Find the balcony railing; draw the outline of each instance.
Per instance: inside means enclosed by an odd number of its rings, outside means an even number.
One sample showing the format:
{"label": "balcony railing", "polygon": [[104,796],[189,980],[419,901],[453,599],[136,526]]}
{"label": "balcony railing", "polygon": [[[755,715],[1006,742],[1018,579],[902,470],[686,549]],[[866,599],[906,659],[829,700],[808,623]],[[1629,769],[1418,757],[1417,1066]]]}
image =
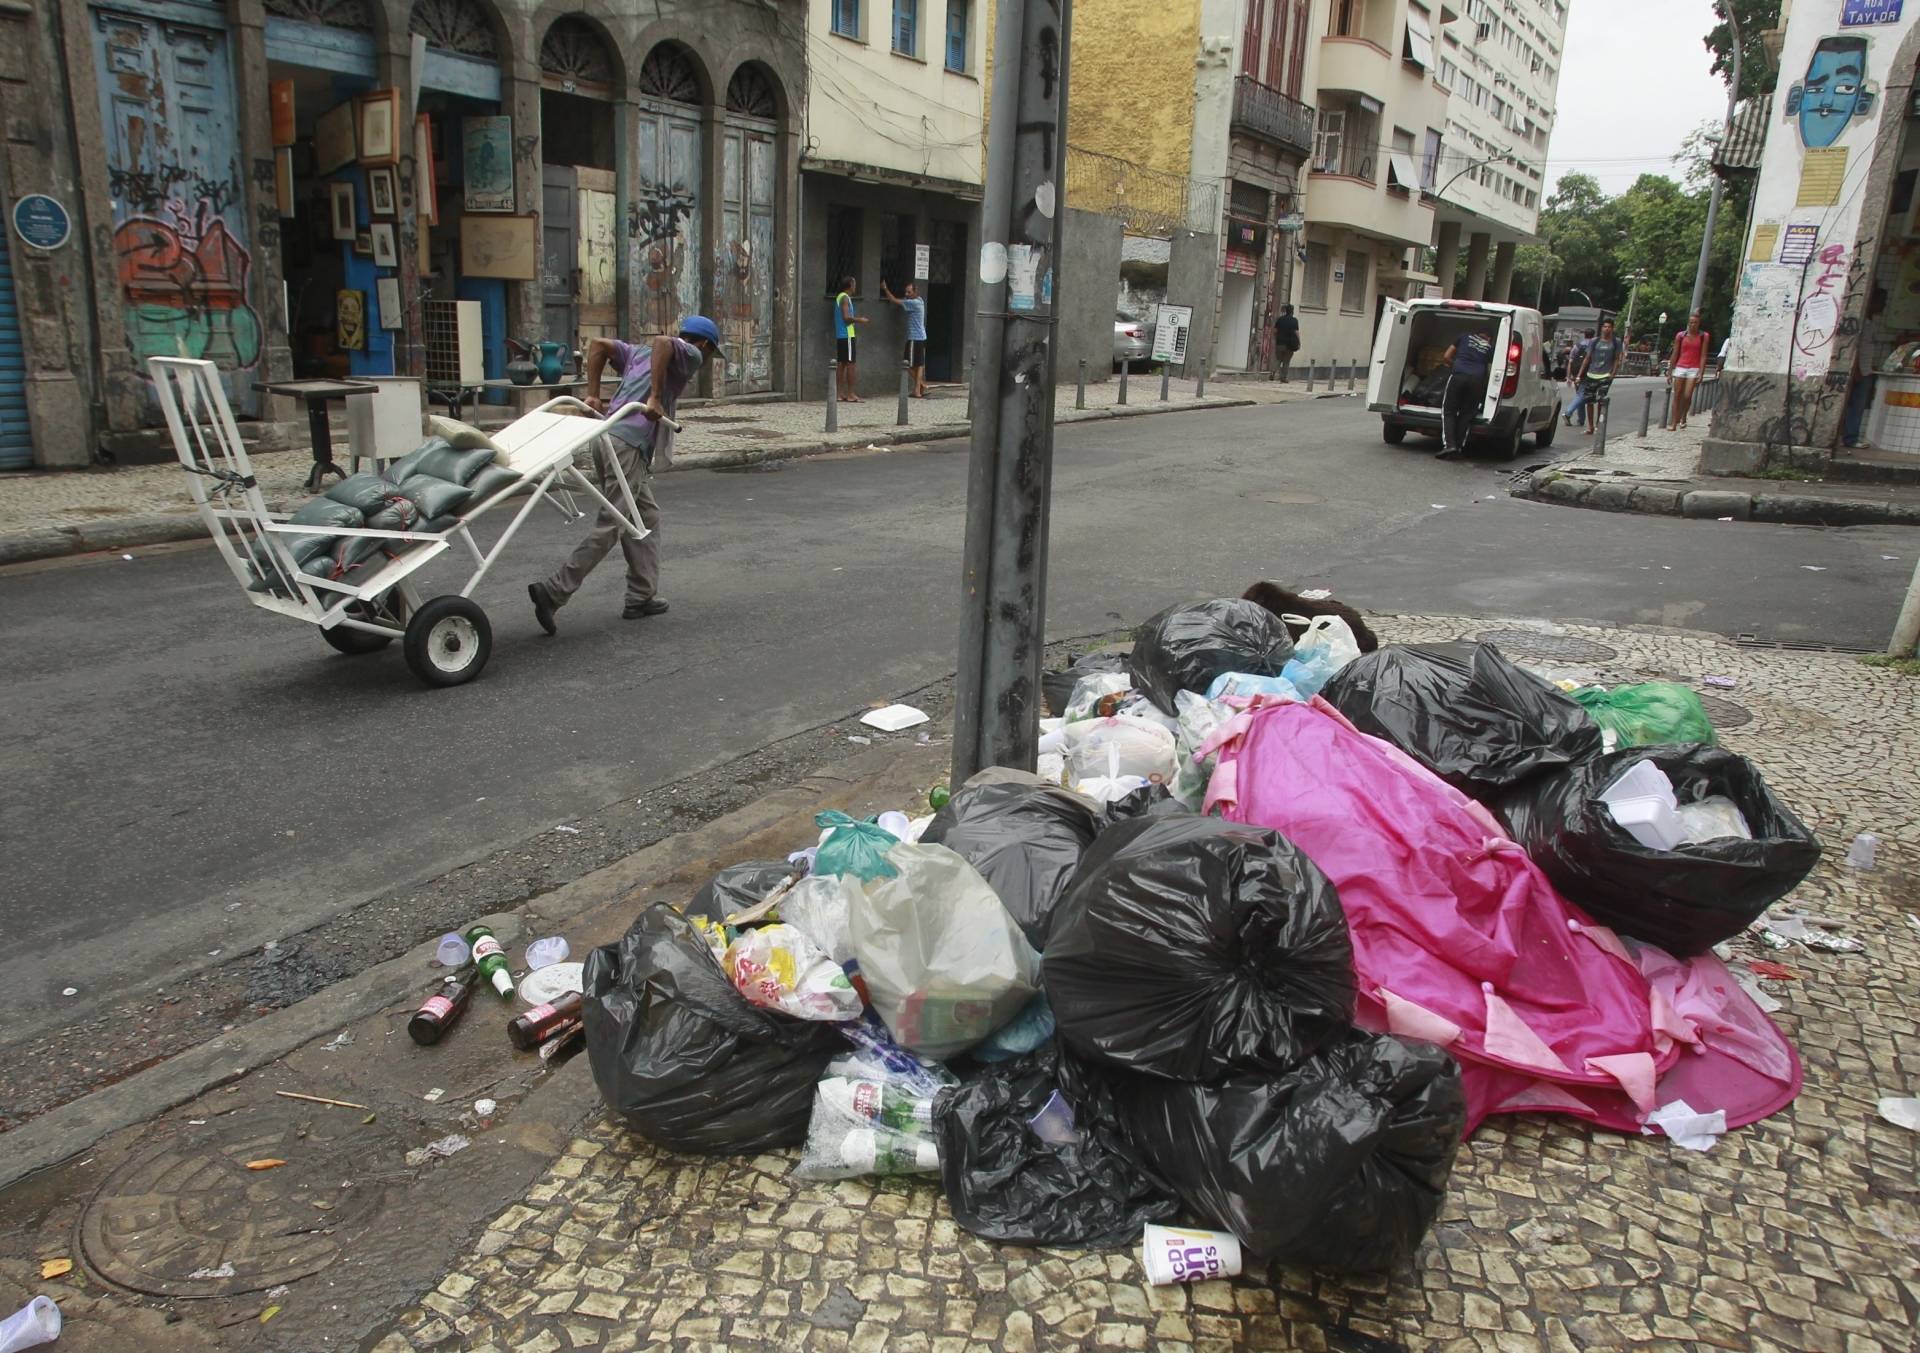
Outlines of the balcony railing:
{"label": "balcony railing", "polygon": [[1316,118],[1313,108],[1243,73],[1236,78],[1232,121],[1233,129],[1304,154],[1310,154],[1314,148]]}

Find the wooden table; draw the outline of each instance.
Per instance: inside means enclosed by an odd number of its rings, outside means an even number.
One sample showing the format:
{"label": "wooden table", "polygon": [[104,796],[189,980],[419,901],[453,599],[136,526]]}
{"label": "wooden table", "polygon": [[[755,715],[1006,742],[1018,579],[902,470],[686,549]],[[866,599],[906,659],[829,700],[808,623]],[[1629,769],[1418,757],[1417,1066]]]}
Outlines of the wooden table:
{"label": "wooden table", "polygon": [[374,395],[379,387],[372,383],[327,379],[306,379],[256,383],[251,387],[257,392],[286,396],[303,400],[307,408],[314,465],[304,485],[309,492],[319,492],[329,472],[344,479],[347,473],[333,461],[328,402],[356,395]]}

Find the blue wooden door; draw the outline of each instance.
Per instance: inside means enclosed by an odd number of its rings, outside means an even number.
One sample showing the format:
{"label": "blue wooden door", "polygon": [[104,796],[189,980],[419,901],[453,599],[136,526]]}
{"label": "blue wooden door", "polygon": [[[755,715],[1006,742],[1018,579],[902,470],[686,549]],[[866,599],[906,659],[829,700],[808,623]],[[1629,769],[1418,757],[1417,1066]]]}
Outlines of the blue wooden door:
{"label": "blue wooden door", "polygon": [[634,226],[640,251],[639,276],[641,325],[647,335],[676,332],[680,318],[701,311],[702,183],[698,113],[672,105],[663,106],[643,99],[637,108],[636,127],[639,155],[639,178]]}
{"label": "blue wooden door", "polygon": [[775,144],[772,124],[729,116],[722,141],[721,254],[715,280],[716,305],[729,356],[725,389],[729,394],[772,390]]}
{"label": "blue wooden door", "polygon": [[[210,359],[221,369],[229,403],[242,416],[257,412],[258,397],[251,389],[262,351],[261,323],[249,295],[251,260],[228,38],[217,8],[160,0],[143,11],[94,9],[94,38],[114,221],[114,246],[128,343],[144,378],[146,358],[159,355]],[[147,399],[147,421],[161,422],[156,403]],[[181,16],[207,19],[206,26],[180,21]]]}
{"label": "blue wooden door", "polygon": [[33,460],[33,449],[25,396],[25,370],[24,353],[9,259],[10,233],[5,223],[0,221],[0,470],[31,467]]}

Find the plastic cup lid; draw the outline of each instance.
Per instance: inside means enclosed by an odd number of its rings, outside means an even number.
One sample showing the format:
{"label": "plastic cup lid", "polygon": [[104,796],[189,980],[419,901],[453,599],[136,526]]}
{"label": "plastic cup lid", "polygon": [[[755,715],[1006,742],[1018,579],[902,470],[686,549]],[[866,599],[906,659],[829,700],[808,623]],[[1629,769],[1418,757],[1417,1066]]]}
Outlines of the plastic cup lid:
{"label": "plastic cup lid", "polygon": [[553,1003],[563,996],[583,990],[583,962],[562,962],[543,967],[528,974],[518,985],[518,995],[530,1006]]}

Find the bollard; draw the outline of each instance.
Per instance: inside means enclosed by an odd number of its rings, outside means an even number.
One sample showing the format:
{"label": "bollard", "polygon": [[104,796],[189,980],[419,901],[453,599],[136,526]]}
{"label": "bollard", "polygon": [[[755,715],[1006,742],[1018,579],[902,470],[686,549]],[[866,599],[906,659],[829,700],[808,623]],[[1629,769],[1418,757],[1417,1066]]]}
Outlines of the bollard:
{"label": "bollard", "polygon": [[1075,406],[1076,410],[1084,410],[1086,406],[1085,400],[1086,392],[1087,362],[1085,358],[1079,359]]}
{"label": "bollard", "polygon": [[1162,366],[1160,392],[1159,398],[1162,403],[1169,401],[1170,391],[1170,362],[1164,362]]}
{"label": "bollard", "polygon": [[1207,373],[1207,364],[1204,359],[1200,365],[1196,386],[1195,395],[1195,400],[1204,399]]}
{"label": "bollard", "polygon": [[911,359],[903,358],[901,362],[901,377],[896,422],[897,426],[907,426],[909,422],[909,402],[911,394]]}
{"label": "bollard", "polygon": [[971,381],[971,361],[969,360],[964,369],[963,373],[967,391],[967,400],[965,414],[965,421],[971,422],[972,399],[973,395]]}
{"label": "bollard", "polygon": [[[1650,390],[1645,392],[1645,396],[1640,434],[1643,438],[1648,435],[1650,426],[1651,404],[1654,392]],[[1663,430],[1666,425],[1665,409],[1663,411]]]}
{"label": "bollard", "polygon": [[1123,361],[1120,365],[1117,405],[1125,406],[1128,402],[1128,382],[1130,370],[1130,362]]}
{"label": "bollard", "polygon": [[1310,394],[1314,388],[1315,372],[1313,359],[1309,358],[1306,363],[1306,372],[1307,372],[1305,389]]}
{"label": "bollard", "polygon": [[837,380],[838,364],[837,359],[829,359],[829,375],[825,419],[825,431],[831,433],[837,431]]}
{"label": "bollard", "polygon": [[1357,375],[1363,359],[1354,359],[1349,371],[1348,392],[1354,392],[1357,387]]}
{"label": "bollard", "polygon": [[1596,429],[1592,455],[1604,455],[1610,417],[1610,403],[1611,389],[1610,384],[1602,395],[1596,414]]}

